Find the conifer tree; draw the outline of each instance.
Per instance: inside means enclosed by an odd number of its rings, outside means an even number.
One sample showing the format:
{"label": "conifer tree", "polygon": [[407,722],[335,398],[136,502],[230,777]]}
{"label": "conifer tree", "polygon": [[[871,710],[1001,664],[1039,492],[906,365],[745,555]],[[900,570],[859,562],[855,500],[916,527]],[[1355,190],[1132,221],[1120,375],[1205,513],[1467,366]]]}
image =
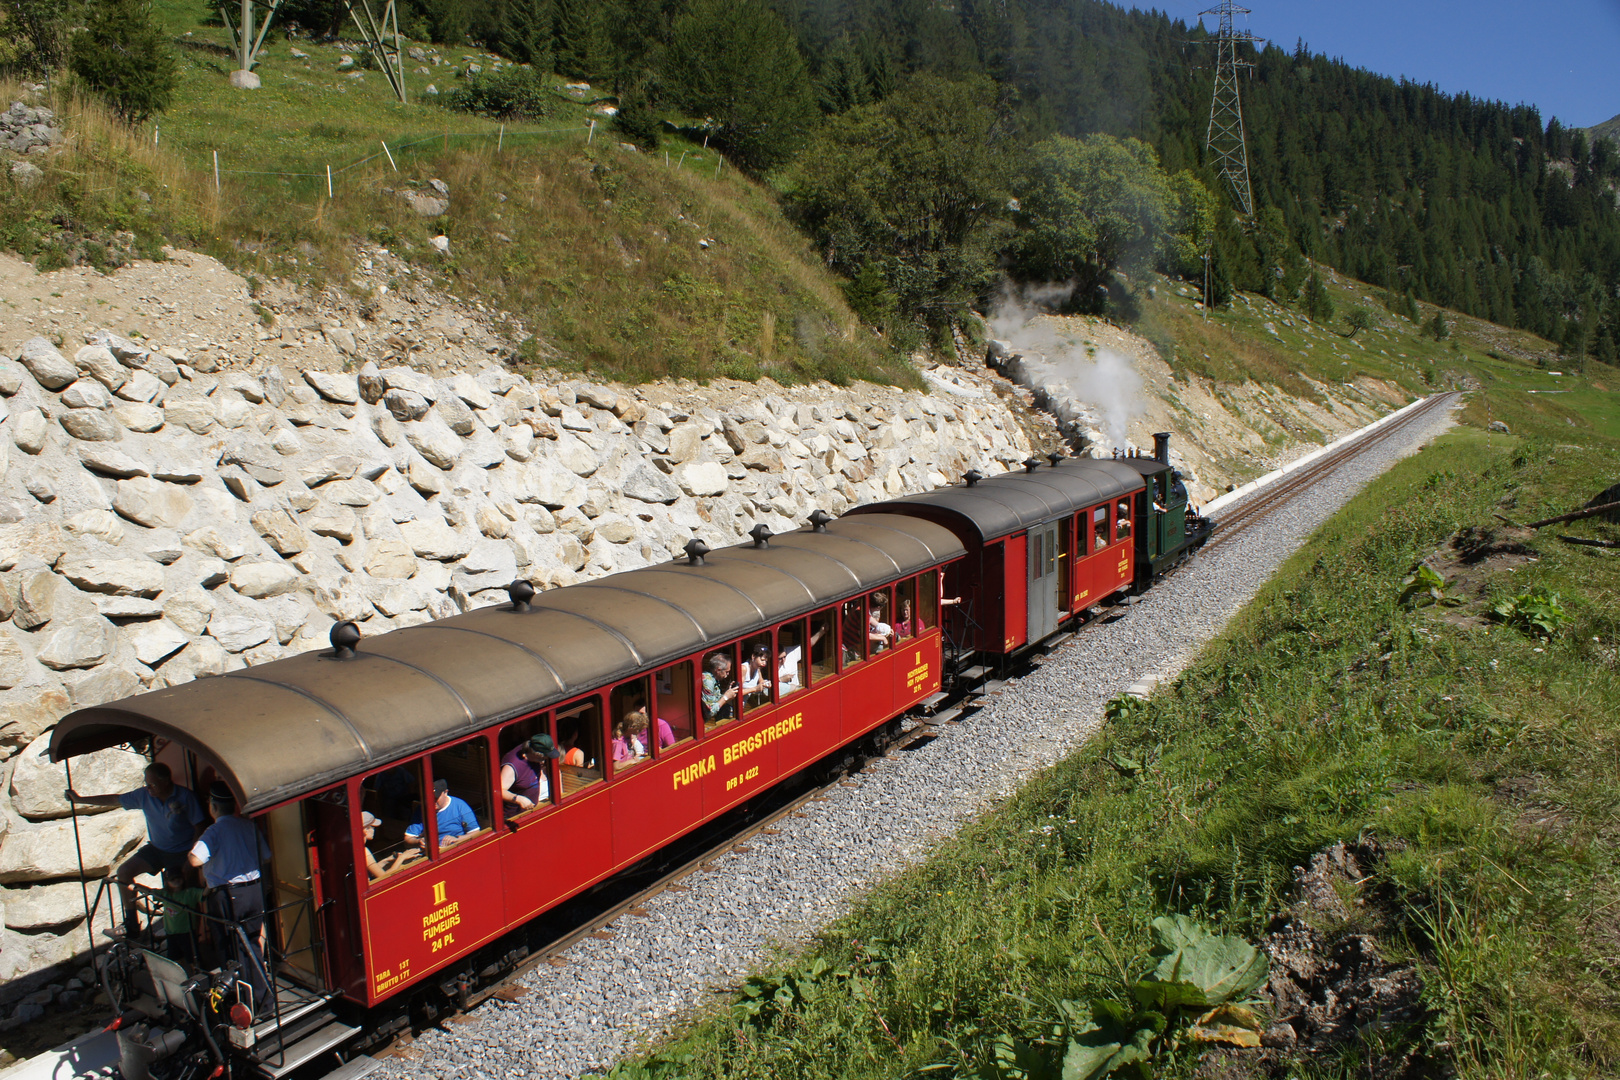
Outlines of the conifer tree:
{"label": "conifer tree", "polygon": [[85,28],[71,39],[70,62],[73,72],[104,98],[119,116],[132,123],[140,123],[168,106],[178,79],[177,65],[144,0],[98,0],[91,9]]}
{"label": "conifer tree", "polygon": [[556,14],[554,0],[504,0],[499,9],[500,44],[502,52],[511,59],[532,65],[538,72],[550,72],[553,66],[553,43]]}
{"label": "conifer tree", "polygon": [[608,77],[611,66],[611,48],[607,30],[604,6],[597,0],[554,0],[556,16],[555,27],[554,65],[558,73],[592,82]]}
{"label": "conifer tree", "polygon": [[1337,308],[1322,281],[1319,273],[1313,269],[1305,284],[1302,302],[1305,311],[1309,318],[1316,322],[1325,322],[1332,319]]}
{"label": "conifer tree", "polygon": [[1437,308],[1432,319],[1425,326],[1425,332],[1436,342],[1445,341],[1450,335],[1450,327],[1445,319],[1443,310]]}

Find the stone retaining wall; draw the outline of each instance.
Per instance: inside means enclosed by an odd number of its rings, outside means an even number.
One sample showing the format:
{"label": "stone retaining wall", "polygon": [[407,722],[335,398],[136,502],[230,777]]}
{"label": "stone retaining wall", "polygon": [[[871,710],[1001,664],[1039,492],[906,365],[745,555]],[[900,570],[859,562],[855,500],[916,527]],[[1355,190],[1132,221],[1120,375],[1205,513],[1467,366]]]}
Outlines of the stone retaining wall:
{"label": "stone retaining wall", "polygon": [[[505,586],[522,576],[544,589],[671,558],[695,535],[714,546],[738,542],[758,522],[777,532],[798,528],[810,514],[943,485],[970,468],[997,473],[1031,455],[1030,420],[968,373],[936,373],[926,394],[873,386],[782,389],[769,384],[621,389],[580,382],[534,382],[494,366],[441,379],[412,368],[201,373],[185,364],[186,353],[97,331],[83,347],[63,351],[42,337],[27,341],[14,361],[0,357],[0,759],[0,906],[0,977],[12,999],[85,950],[87,939],[63,769],[40,759],[51,726],[67,711],[324,646],[333,621],[356,620],[366,637],[505,600]],[[101,875],[142,841],[139,815],[117,811],[80,818],[86,868]],[[73,783],[84,792],[126,791],[140,784],[140,758],[112,749],[75,761]]]}

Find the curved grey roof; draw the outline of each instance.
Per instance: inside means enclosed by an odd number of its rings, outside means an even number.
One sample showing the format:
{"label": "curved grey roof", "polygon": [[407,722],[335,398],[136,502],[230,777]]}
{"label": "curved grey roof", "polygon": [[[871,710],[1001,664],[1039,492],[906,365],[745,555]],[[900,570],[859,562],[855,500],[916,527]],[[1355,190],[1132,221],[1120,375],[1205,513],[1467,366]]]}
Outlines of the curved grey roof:
{"label": "curved grey roof", "polygon": [[1010,472],[976,482],[971,488],[964,484],[852,509],[848,515],[915,515],[960,527],[967,536],[976,534],[980,543],[992,541],[1071,514],[1087,506],[1137,491],[1145,486],[1141,475],[1123,462],[1110,459],[1064,458],[1057,467],[1041,466],[1033,472]]}
{"label": "curved grey roof", "polygon": [[55,729],[50,749],[53,761],[148,736],[177,740],[211,763],[234,788],[245,811],[260,810],[354,774],[660,665],[966,553],[960,541],[945,528],[917,518],[839,519],[821,533],[803,530],[770,538],[769,547],[742,546],[709,552],[705,566],[669,562],[535,595],[527,613],[499,605],[365,639],[352,658],[338,659],[329,649],[308,653],[70,713]]}

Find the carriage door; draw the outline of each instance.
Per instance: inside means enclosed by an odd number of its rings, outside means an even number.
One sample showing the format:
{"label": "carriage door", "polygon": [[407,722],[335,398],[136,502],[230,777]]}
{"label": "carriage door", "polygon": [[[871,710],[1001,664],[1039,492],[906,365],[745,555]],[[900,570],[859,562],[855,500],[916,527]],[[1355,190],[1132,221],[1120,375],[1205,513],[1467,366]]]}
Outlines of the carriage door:
{"label": "carriage door", "polygon": [[316,921],[316,889],[313,876],[310,850],[313,839],[310,822],[306,821],[305,804],[311,799],[276,807],[264,816],[272,856],[271,871],[272,881],[266,897],[268,906],[274,910],[273,925],[280,962],[276,967],[277,972],[313,988],[324,988],[326,982],[321,947],[320,929]]}
{"label": "carriage door", "polygon": [[1041,640],[1055,631],[1065,597],[1061,595],[1061,576],[1058,572],[1059,536],[1060,523],[1054,522],[1030,529],[1028,550],[1029,584],[1027,592],[1028,618],[1028,639],[1031,643]]}

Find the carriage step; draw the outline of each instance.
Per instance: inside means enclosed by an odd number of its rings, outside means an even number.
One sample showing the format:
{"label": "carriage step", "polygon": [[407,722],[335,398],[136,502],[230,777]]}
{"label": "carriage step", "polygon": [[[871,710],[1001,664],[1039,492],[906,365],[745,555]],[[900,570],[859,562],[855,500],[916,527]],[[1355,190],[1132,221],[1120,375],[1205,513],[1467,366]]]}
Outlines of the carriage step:
{"label": "carriage step", "polygon": [[320,1080],[358,1080],[369,1075],[382,1067],[383,1062],[368,1055],[361,1054],[342,1065],[337,1069],[326,1074]]}
{"label": "carriage step", "polygon": [[256,1064],[256,1072],[270,1080],[278,1080],[313,1060],[321,1054],[337,1048],[359,1032],[359,1027],[334,1021],[287,1047],[284,1055],[277,1055],[272,1048],[263,1046],[259,1048],[260,1053],[265,1053],[272,1059],[268,1061],[262,1060]]}

